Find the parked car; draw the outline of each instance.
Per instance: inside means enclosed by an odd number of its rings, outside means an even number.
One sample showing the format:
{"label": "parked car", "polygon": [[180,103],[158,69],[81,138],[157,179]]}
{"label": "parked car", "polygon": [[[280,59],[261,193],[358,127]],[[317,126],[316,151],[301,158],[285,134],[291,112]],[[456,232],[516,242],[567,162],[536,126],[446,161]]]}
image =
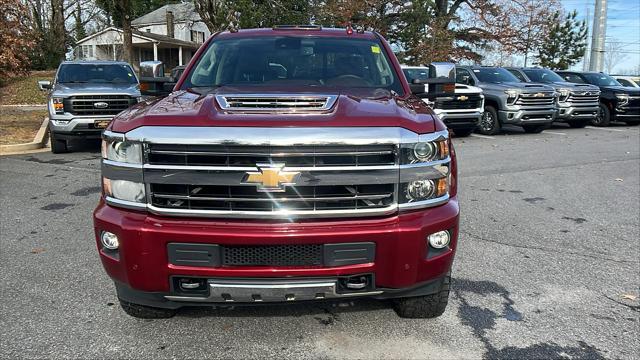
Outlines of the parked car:
{"label": "parked car", "polygon": [[[377,33],[307,26],[277,27],[221,32],[209,38],[177,83],[172,94],[117,115],[104,134],[102,171],[103,193],[93,215],[97,247],[105,270],[113,280],[123,310],[134,317],[170,317],[182,306],[223,306],[368,297],[391,298],[400,317],[437,317],[445,311],[458,235],[457,161],[447,128],[418,96],[425,93],[422,85],[412,92],[388,43]],[[454,85],[454,64],[449,64],[437,78]]]}
{"label": "parked car", "polygon": [[590,84],[579,84],[567,82],[558,75],[549,69],[535,68],[506,68],[522,82],[531,83],[531,82],[542,83],[553,87],[558,95],[557,110],[556,121],[568,123],[571,127],[580,128],[585,126],[597,117],[599,109],[599,99],[600,91],[598,87]]}
{"label": "parked car", "polygon": [[609,75],[597,72],[556,71],[561,77],[570,82],[595,85],[599,87],[601,91],[600,96],[600,110],[597,117],[592,121],[593,125],[600,126],[608,126],[611,121],[620,121],[625,122],[630,125],[635,125],[640,123],[640,88],[635,88],[625,87]]}
{"label": "parked car", "polygon": [[40,89],[50,91],[48,98],[49,124],[51,148],[52,153],[62,153],[72,150],[71,142],[77,140],[100,139],[102,131],[107,127],[113,117],[120,112],[137,103],[141,95],[139,89],[138,80],[131,66],[124,62],[98,61],[69,61],[59,64],[53,83],[49,81],[38,81]]}
{"label": "parked car", "polygon": [[481,88],[485,97],[485,106],[483,116],[478,127],[478,131],[483,134],[492,135],[499,132],[504,124],[512,124],[522,126],[526,133],[539,133],[549,126],[554,120],[556,113],[556,93],[552,87],[537,83],[523,83],[506,69],[498,67],[470,66],[457,66],[456,71],[456,82]]}
{"label": "parked car", "polygon": [[615,79],[623,86],[627,87],[640,88],[640,76],[634,76],[614,75],[610,75]]}
{"label": "parked car", "polygon": [[[455,84],[455,94],[444,96],[427,98],[423,99],[434,111],[447,127],[453,130],[456,136],[465,137],[472,133],[476,128],[482,116],[484,109],[484,97],[480,88],[462,84]],[[403,66],[402,69],[405,76],[410,83],[416,81],[425,82],[430,79],[430,72],[428,67],[410,66]],[[428,90],[429,84],[425,84],[425,90]]]}

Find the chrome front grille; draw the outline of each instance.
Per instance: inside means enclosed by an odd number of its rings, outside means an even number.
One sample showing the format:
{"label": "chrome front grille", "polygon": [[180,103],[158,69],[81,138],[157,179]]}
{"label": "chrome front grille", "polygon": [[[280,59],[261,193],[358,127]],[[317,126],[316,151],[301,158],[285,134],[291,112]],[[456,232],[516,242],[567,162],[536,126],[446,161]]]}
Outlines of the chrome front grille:
{"label": "chrome front grille", "polygon": [[77,95],[64,100],[64,107],[65,111],[75,115],[115,115],[135,104],[136,100],[130,96],[122,95]]}
{"label": "chrome front grille", "polygon": [[216,100],[221,108],[226,111],[233,112],[311,112],[326,111],[330,110],[337,99],[337,95],[303,95],[297,94],[293,95],[281,94],[275,95],[253,94],[227,94],[225,95],[217,95]]}
{"label": "chrome front grille", "polygon": [[535,93],[524,93],[519,96],[515,103],[516,104],[524,107],[539,108],[546,108],[554,106],[555,98],[552,92],[537,92]]}
{"label": "chrome front grille", "polygon": [[435,103],[434,108],[448,110],[465,110],[476,109],[482,107],[482,97],[478,94],[471,94],[467,95],[463,94],[459,94],[454,97],[454,99],[448,100],[442,100],[436,99]]}
{"label": "chrome front grille", "polygon": [[583,92],[571,92],[567,100],[567,102],[575,106],[598,106],[599,102],[599,93],[595,91],[590,91],[586,92],[582,91]]}
{"label": "chrome front grille", "polygon": [[[449,194],[412,203],[399,193],[410,182],[423,179],[441,179],[449,175],[451,158],[447,158],[426,162],[401,164],[400,158],[414,143],[448,139],[447,131],[424,134],[418,134],[399,127],[308,127],[253,128],[249,127],[176,127],[148,126],[135,129],[125,134],[126,141],[141,144],[143,164],[130,164],[103,159],[102,174],[106,179],[119,179],[143,184],[145,200],[132,202],[106,195],[105,199],[110,205],[141,209],[164,216],[267,219],[322,218],[380,216],[394,214],[401,210],[437,206],[448,202]],[[106,132],[105,137],[117,139],[124,135]]]}

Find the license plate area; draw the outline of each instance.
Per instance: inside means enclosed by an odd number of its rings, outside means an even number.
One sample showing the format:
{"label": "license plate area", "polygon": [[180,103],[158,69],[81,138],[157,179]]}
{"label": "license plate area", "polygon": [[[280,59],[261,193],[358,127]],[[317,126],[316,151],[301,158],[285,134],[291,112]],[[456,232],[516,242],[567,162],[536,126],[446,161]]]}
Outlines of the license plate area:
{"label": "license plate area", "polygon": [[94,128],[99,129],[103,129],[107,128],[111,120],[95,120],[94,123]]}

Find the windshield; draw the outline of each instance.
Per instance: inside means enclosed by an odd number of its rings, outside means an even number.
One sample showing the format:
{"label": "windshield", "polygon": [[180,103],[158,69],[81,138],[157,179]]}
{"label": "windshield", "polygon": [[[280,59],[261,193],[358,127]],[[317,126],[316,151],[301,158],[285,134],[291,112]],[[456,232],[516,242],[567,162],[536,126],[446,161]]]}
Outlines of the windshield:
{"label": "windshield", "polygon": [[427,68],[412,68],[410,69],[403,69],[403,73],[404,73],[408,81],[411,82],[416,79],[421,80],[419,81],[424,81],[429,79],[429,69]]}
{"label": "windshield", "polygon": [[481,68],[472,70],[480,82],[494,83],[511,82],[520,82],[516,77],[507,70],[503,68]]}
{"label": "windshield", "polygon": [[613,78],[605,74],[597,73],[599,74],[586,73],[584,75],[588,82],[595,85],[602,86],[621,86],[621,84]]}
{"label": "windshield", "polygon": [[523,70],[529,79],[534,82],[548,83],[559,82],[565,82],[562,78],[554,72],[550,70],[546,69],[537,69],[535,70]]}
{"label": "windshield", "polygon": [[133,71],[129,65],[121,64],[62,64],[57,75],[57,83],[109,83],[132,84],[137,84],[137,80]]}
{"label": "windshield", "polygon": [[228,86],[240,87],[245,86],[266,86],[291,87],[309,86],[321,88],[359,88],[382,89],[403,93],[401,83],[379,41],[347,38],[272,36],[274,37],[236,38],[213,41],[186,78],[182,88]]}

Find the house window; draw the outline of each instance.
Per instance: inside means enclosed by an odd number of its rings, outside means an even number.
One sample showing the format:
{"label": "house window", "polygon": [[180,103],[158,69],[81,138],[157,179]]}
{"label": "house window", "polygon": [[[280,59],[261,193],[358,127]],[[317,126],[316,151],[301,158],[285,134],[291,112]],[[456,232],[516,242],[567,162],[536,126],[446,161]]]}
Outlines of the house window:
{"label": "house window", "polygon": [[83,59],[90,59],[94,57],[93,48],[93,46],[91,45],[82,45],[80,48],[80,57]]}
{"label": "house window", "polygon": [[191,34],[191,41],[197,43],[203,43],[204,41],[204,36],[205,36],[204,32],[191,30],[190,32]]}

